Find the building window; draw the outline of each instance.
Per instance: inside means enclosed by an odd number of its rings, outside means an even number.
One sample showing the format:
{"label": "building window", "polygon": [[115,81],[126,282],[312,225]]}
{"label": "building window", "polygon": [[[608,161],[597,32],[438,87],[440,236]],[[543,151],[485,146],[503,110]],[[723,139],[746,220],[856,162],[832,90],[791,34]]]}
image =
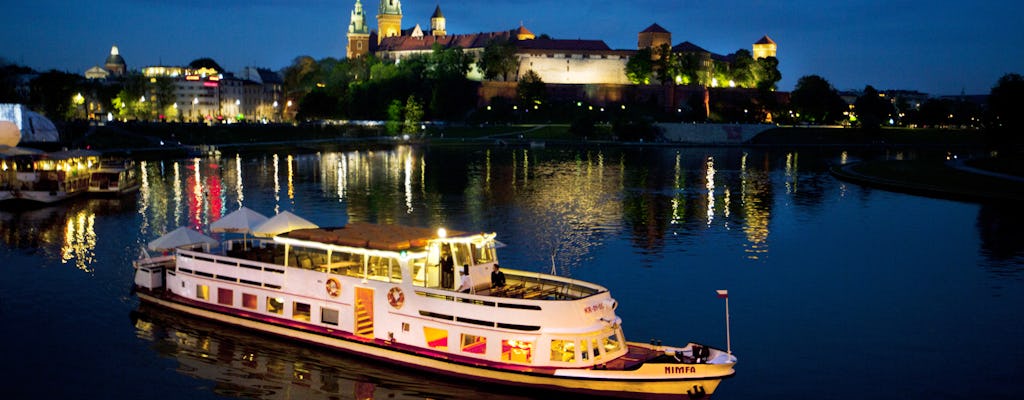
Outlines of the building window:
{"label": "building window", "polygon": [[334,309],[322,308],[321,311],[321,320],[323,323],[337,326],[339,323],[339,311]]}
{"label": "building window", "polygon": [[438,329],[429,327],[424,327],[424,335],[428,347],[441,350],[447,350],[448,346],[448,334],[447,330]]}
{"label": "building window", "polygon": [[275,298],[267,297],[267,312],[277,314],[283,314],[284,300],[281,298]]}
{"label": "building window", "polygon": [[575,362],[575,347],[576,349],[575,341],[569,340],[551,340],[551,361],[566,362]]}
{"label": "building window", "polygon": [[196,290],[196,296],[198,299],[205,300],[209,300],[209,289],[207,285],[198,284]]}
{"label": "building window", "polygon": [[252,294],[244,293],[242,298],[243,302],[243,307],[249,309],[256,310],[258,306],[257,303],[257,296]]}
{"label": "building window", "polygon": [[218,288],[218,296],[217,300],[219,304],[227,306],[233,306],[233,291],[230,289],[222,288]]}
{"label": "building window", "polygon": [[532,362],[532,356],[533,342],[518,340],[502,340],[502,359],[505,360],[518,363],[525,363],[527,364]]}
{"label": "building window", "polygon": [[311,306],[305,303],[293,302],[293,312],[292,318],[296,320],[305,321],[310,321],[311,313]]}
{"label": "building window", "polygon": [[461,349],[463,352],[477,354],[486,354],[486,337],[467,334],[461,334]]}

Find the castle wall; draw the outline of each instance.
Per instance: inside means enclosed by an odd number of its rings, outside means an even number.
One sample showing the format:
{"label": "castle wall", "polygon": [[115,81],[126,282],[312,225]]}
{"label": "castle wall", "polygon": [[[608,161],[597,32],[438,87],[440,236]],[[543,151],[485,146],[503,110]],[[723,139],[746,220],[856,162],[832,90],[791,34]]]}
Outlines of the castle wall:
{"label": "castle wall", "polygon": [[628,57],[623,55],[547,53],[548,54],[520,54],[519,77],[529,70],[535,71],[545,83],[570,84],[629,84],[625,74],[625,67]]}

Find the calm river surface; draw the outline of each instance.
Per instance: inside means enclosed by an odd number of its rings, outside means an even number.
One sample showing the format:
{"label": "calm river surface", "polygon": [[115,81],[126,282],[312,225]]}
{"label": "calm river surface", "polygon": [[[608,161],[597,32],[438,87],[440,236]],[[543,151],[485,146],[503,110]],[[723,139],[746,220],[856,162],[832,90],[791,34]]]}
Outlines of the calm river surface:
{"label": "calm river surface", "polygon": [[550,272],[553,258],[557,273],[606,285],[620,304],[618,311],[628,340],[684,344],[691,340],[725,348],[724,301],[715,296],[715,289],[729,289],[732,349],[739,359],[736,376],[722,383],[715,399],[828,399],[1019,398],[1024,382],[1024,212],[1020,205],[982,205],[898,194],[839,181],[827,174],[827,165],[859,159],[943,157],[945,152],[849,149],[679,148],[533,149],[491,147],[427,148],[402,146],[392,150],[240,155],[145,162],[145,187],[136,195],[115,199],[80,199],[52,208],[0,213],[0,398],[320,399],[417,398],[423,399],[550,398],[551,394],[500,390],[395,369],[342,354],[146,308],[130,293],[133,260],[145,243],[181,225],[200,229],[242,205],[268,215],[288,210],[324,226],[363,221],[498,232],[503,267]]}

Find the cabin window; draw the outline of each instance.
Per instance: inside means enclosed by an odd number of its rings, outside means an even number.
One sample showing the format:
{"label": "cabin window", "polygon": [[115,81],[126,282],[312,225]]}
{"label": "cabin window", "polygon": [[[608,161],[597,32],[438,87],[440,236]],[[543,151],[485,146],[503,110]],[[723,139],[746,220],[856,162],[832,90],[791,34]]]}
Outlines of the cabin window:
{"label": "cabin window", "polygon": [[495,260],[493,248],[488,245],[484,244],[472,244],[471,247],[472,252],[474,261],[474,265],[479,264],[491,262]]}
{"label": "cabin window", "polygon": [[198,299],[205,300],[209,300],[209,287],[206,285],[198,284],[196,288],[196,296]]}
{"label": "cabin window", "polygon": [[576,343],[572,340],[551,340],[551,361],[566,362],[574,362],[576,357]]}
{"label": "cabin window", "polygon": [[432,279],[434,287],[438,284],[437,279],[438,272],[436,266],[433,266],[433,273],[427,271],[427,263],[425,258],[418,258],[414,259],[410,259],[409,263],[413,279],[413,284],[417,286],[426,287]]}
{"label": "cabin window", "polygon": [[242,304],[244,308],[255,310],[258,308],[257,301],[257,296],[252,294],[246,293],[242,293]]}
{"label": "cabin window", "polygon": [[622,345],[618,335],[618,328],[616,331],[604,339],[604,353],[612,353],[620,350]]}
{"label": "cabin window", "polygon": [[533,342],[518,340],[502,340],[502,359],[505,360],[518,363],[532,363],[532,358]]}
{"label": "cabin window", "polygon": [[468,243],[453,243],[451,247],[453,252],[454,261],[457,269],[464,264],[474,265],[472,258],[472,254]]}
{"label": "cabin window", "polygon": [[590,341],[584,340],[580,342],[580,354],[582,361],[586,361],[590,359],[590,353],[589,342]]}
{"label": "cabin window", "polygon": [[371,256],[368,259],[366,279],[388,282],[389,280],[389,270],[391,262],[391,259],[387,257]]}
{"label": "cabin window", "polygon": [[218,288],[218,295],[217,300],[219,304],[227,306],[233,306],[233,291],[230,289],[222,288]]}
{"label": "cabin window", "polygon": [[444,350],[448,350],[448,334],[447,330],[428,327],[424,327],[424,335],[428,347],[435,349]]}
{"label": "cabin window", "polygon": [[594,339],[590,339],[590,348],[592,352],[593,358],[595,361],[600,359],[601,358],[600,347],[598,346],[598,342],[596,338]]}
{"label": "cabin window", "polygon": [[468,334],[461,334],[461,350],[464,352],[476,354],[486,354],[486,337]]}
{"label": "cabin window", "polygon": [[267,312],[277,314],[283,314],[284,302],[283,298],[277,298],[267,297]]}
{"label": "cabin window", "polygon": [[337,326],[339,323],[339,311],[334,309],[326,308],[321,308],[321,320],[323,323]]}
{"label": "cabin window", "polygon": [[311,305],[304,303],[294,302],[293,305],[292,318],[296,320],[305,321],[310,321],[311,311]]}
{"label": "cabin window", "polygon": [[350,276],[359,278],[363,278],[363,256],[359,254],[355,254],[342,252],[333,252],[331,256],[331,263],[327,266],[328,272],[340,275]]}
{"label": "cabin window", "polygon": [[401,268],[399,262],[395,259],[391,259],[390,264],[390,279],[392,283],[398,283],[402,282],[402,277]]}

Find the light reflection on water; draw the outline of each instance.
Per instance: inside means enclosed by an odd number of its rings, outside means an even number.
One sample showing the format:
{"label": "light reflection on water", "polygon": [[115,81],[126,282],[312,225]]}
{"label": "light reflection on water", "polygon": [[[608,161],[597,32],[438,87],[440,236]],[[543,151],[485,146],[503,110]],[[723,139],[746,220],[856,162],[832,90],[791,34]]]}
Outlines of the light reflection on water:
{"label": "light reflection on water", "polygon": [[[14,274],[0,274],[0,316],[7,326],[21,326],[41,334],[24,339],[24,330],[0,330],[0,342],[27,343],[9,357],[40,366],[53,358],[89,360],[91,348],[110,353],[108,370],[123,370],[116,365],[140,365],[134,376],[173,380],[161,365],[152,366],[154,351],[173,360],[177,372],[215,385],[213,389],[191,383],[169,385],[165,397],[201,397],[211,391],[218,395],[269,398],[299,391],[314,398],[344,397],[367,382],[377,386],[376,396],[475,398],[478,388],[457,385],[450,391],[433,392],[419,377],[370,376],[344,369],[349,361],[279,343],[259,345],[262,336],[208,335],[192,323],[157,323],[152,339],[133,321],[131,333],[146,337],[141,350],[126,338],[123,318],[136,304],[126,291],[131,282],[130,260],[147,241],[183,224],[201,229],[242,205],[266,214],[289,210],[328,227],[352,220],[496,231],[504,243],[502,266],[567,275],[606,284],[619,301],[627,337],[639,342],[655,336],[671,343],[694,340],[721,345],[720,308],[712,289],[727,288],[734,294],[733,344],[741,356],[740,375],[722,384],[719,398],[776,398],[789,392],[776,384],[787,378],[811,393],[833,398],[854,398],[855,381],[870,381],[900,374],[902,381],[885,380],[895,397],[916,398],[934,381],[964,378],[929,367],[948,354],[950,343],[986,343],[1006,348],[1011,359],[1021,354],[1012,344],[1024,333],[1018,304],[1024,300],[1024,213],[1018,205],[975,205],[896,194],[837,181],[826,172],[828,164],[870,159],[945,157],[944,151],[719,149],[621,149],[427,148],[400,146],[390,150],[244,155],[144,162],[143,186],[137,195],[115,199],[81,199],[54,207],[25,211],[0,211],[1,255]],[[862,357],[879,351],[848,352],[849,344],[867,340],[910,346],[904,360],[920,365],[913,371],[883,366]],[[1019,363],[999,372],[975,372],[968,378],[985,383],[994,397],[1021,388],[999,374],[1024,373]],[[0,379],[29,382],[34,389],[22,397],[42,397],[60,389],[26,367],[0,373]],[[87,345],[48,353],[71,330]],[[831,354],[829,361],[782,355],[780,348],[806,348],[806,354]],[[89,368],[46,369],[60,379],[72,381]],[[78,397],[111,397],[111,392],[99,387]],[[76,315],[74,324],[40,315]],[[176,352],[165,349],[184,332]],[[244,362],[255,362],[263,370],[246,370]],[[873,365],[853,372],[846,365]],[[46,282],[45,290],[24,282]],[[957,321],[970,321],[971,329],[959,327]]]}

